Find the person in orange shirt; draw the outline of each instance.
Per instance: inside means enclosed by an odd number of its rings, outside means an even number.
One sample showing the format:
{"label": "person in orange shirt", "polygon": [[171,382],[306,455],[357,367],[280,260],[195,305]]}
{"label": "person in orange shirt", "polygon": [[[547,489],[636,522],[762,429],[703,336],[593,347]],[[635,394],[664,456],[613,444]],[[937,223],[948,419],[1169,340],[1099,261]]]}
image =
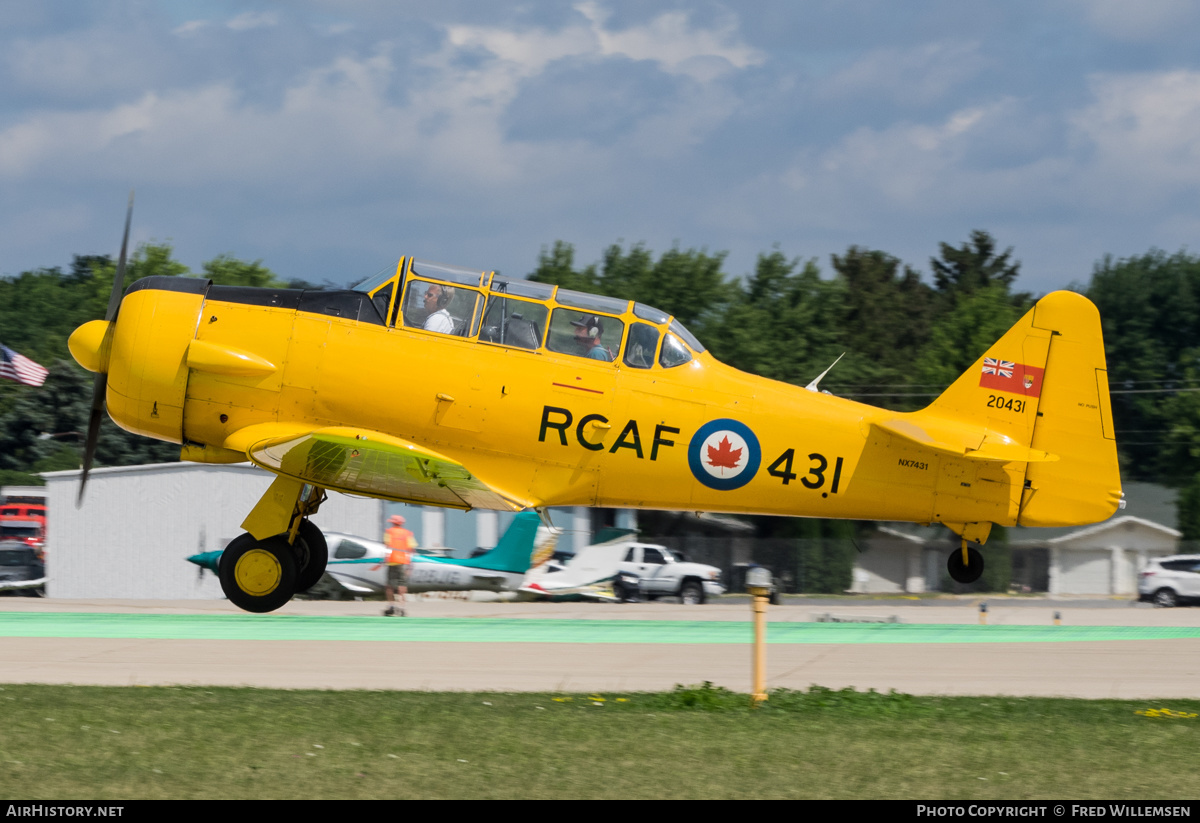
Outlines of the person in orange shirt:
{"label": "person in orange shirt", "polygon": [[390,606],[382,613],[386,616],[396,615],[395,594],[399,591],[401,606],[398,612],[399,616],[405,616],[408,572],[411,567],[413,550],[417,547],[417,542],[412,532],[404,527],[405,517],[394,515],[389,518],[390,527],[385,531],[384,543],[390,550],[387,559],[388,568],[387,572],[386,599]]}

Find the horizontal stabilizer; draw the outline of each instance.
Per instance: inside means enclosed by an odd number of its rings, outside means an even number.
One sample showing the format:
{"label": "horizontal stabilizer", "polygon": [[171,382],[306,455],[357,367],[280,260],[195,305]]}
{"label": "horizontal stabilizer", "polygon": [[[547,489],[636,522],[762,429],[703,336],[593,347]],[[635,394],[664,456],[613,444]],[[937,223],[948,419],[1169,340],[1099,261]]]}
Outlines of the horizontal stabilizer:
{"label": "horizontal stabilizer", "polygon": [[1058,460],[1058,456],[1028,447],[1003,434],[991,431],[969,423],[918,412],[908,416],[874,423],[876,427],[883,431],[924,447],[960,458],[997,462],[1050,462]]}

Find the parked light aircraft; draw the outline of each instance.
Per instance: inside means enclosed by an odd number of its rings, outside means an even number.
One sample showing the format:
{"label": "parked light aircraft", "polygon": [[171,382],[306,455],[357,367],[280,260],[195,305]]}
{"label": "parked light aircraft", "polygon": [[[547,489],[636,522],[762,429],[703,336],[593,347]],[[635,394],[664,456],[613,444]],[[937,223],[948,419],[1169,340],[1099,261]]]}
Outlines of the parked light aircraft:
{"label": "parked light aircraft", "polygon": [[[475,590],[498,592],[517,591],[523,584],[533,562],[553,549],[538,551],[535,545],[540,519],[535,512],[523,512],[516,515],[495,548],[470,559],[459,559],[416,553],[409,571],[407,587],[410,593]],[[325,572],[329,585],[342,592],[355,595],[384,593],[387,583],[386,559],[390,550],[380,542],[352,535],[331,533],[325,535],[328,548],[328,562]],[[189,556],[188,560],[219,575],[223,551],[213,551]]]}
{"label": "parked light aircraft", "polygon": [[614,590],[614,581],[620,572],[620,564],[628,551],[629,541],[624,538],[584,547],[563,564],[551,559],[531,567],[518,591],[518,598],[524,600],[574,601],[583,600],[606,602],[619,602]]}
{"label": "parked light aircraft", "polygon": [[320,579],[326,556],[323,536],[310,519],[330,490],[419,504],[510,510],[589,506],[944,523],[963,539],[947,563],[956,580],[977,579],[983,558],[969,542],[984,542],[992,525],[1076,526],[1106,519],[1116,510],[1121,494],[1100,319],[1089,300],[1069,291],[1048,294],[925,410],[900,414],[797,386],[750,375],[720,363],[675,318],[644,304],[408,258],[351,290],[317,291],[219,286],[201,278],[149,277],[132,284],[122,297],[124,245],[106,318],[81,325],[68,341],[74,359],[97,375],[80,488],[81,498],[104,409],[127,431],[182,444],[181,459],[212,463],[251,461],[277,475],[228,548],[220,579],[229,600],[250,611],[272,611]]}

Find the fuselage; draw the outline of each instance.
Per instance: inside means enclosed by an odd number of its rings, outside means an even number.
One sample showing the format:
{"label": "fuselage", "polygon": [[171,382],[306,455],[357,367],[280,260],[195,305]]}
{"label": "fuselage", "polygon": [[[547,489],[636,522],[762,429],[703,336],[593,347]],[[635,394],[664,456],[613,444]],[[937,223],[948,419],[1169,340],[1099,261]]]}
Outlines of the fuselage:
{"label": "fuselage", "polygon": [[[408,318],[407,294],[431,280],[402,261],[394,278],[372,291],[301,291],[220,287],[201,280],[150,278],[133,285],[124,298],[109,358],[108,412],[125,429],[184,445],[184,460],[244,461],[244,453],[224,447],[238,432],[256,424],[280,421],[320,427],[345,426],[392,435],[437,451],[530,506],[594,506],[949,523],[1018,521],[1025,463],[968,460],[891,435],[873,425],[905,415],[748,374],[718,362],[666,314],[631,302],[603,298],[584,306],[583,296],[550,287],[523,301],[490,273],[480,273],[477,286],[455,280],[456,299],[473,307],[456,334],[429,330]],[[609,339],[604,359],[554,331],[569,314],[604,321]],[[511,323],[542,317],[516,345],[488,324],[494,304]],[[590,331],[583,319],[574,320],[575,330]],[[632,351],[636,337],[649,353]]]}

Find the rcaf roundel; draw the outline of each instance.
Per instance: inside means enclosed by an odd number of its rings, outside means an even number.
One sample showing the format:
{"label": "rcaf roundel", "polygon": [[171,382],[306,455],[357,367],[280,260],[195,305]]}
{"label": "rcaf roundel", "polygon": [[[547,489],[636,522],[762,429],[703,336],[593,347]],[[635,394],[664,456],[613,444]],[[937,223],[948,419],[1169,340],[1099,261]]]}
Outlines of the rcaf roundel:
{"label": "rcaf roundel", "polygon": [[717,419],[699,428],[690,440],[688,454],[690,468],[695,478],[704,485],[717,490],[732,490],[744,486],[755,476],[761,461],[761,452],[758,440],[750,428],[736,420],[728,419]]}

